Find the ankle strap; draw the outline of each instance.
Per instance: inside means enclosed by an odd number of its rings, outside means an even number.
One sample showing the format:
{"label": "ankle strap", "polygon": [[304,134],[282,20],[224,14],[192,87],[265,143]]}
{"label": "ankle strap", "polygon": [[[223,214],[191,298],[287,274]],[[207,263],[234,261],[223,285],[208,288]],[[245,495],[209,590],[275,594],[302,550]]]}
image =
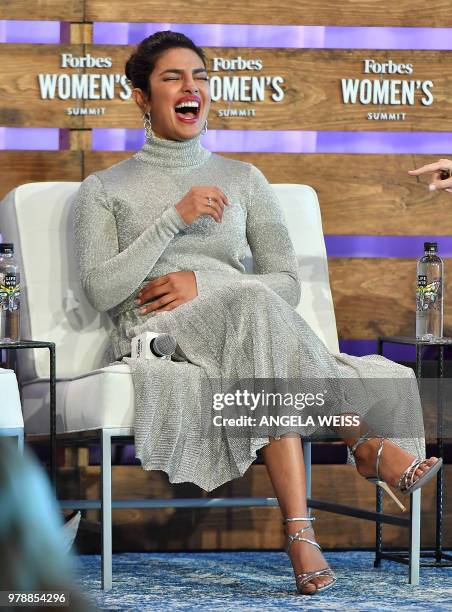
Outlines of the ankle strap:
{"label": "ankle strap", "polygon": [[359,445],[369,440],[374,436],[368,435],[372,433],[369,429],[367,432],[360,436],[359,437],[353,445],[348,447],[352,455],[354,456],[355,452]]}
{"label": "ankle strap", "polygon": [[372,434],[370,430],[369,429],[366,433],[359,437],[357,441],[351,446],[348,446],[349,449],[353,457],[355,453],[358,446],[372,439],[384,439],[383,436],[376,434]]}
{"label": "ankle strap", "polygon": [[379,470],[381,455],[383,448],[385,438],[379,435],[375,435],[367,436],[371,432],[367,432],[366,434],[361,437],[349,448],[352,455],[354,458],[355,452],[359,445],[371,439],[381,439],[377,452],[375,465],[376,477],[379,481],[380,478],[379,475]]}
{"label": "ankle strap", "polygon": [[[302,536],[304,533],[313,529],[310,524],[304,527],[303,527],[292,534],[287,534],[288,542],[286,548],[286,553],[289,554],[290,548],[294,541],[304,542],[309,544],[315,547],[321,551],[321,547],[316,541]],[[314,520],[314,517],[291,517],[283,520],[283,523],[294,521],[305,521],[310,522]]]}
{"label": "ankle strap", "polygon": [[284,518],[282,522],[284,523],[296,521],[314,521],[315,519],[315,517],[291,517],[287,518]]}

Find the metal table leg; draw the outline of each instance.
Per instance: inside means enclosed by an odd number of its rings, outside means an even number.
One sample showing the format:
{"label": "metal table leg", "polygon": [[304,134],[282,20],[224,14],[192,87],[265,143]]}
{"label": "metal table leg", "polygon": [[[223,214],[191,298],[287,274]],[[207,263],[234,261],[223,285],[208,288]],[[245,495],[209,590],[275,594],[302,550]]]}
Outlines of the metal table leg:
{"label": "metal table leg", "polygon": [[[308,500],[310,500],[312,493],[312,445],[310,440],[303,439],[302,444],[303,452],[305,467],[306,489],[306,496]],[[308,516],[312,515],[311,514],[310,508],[308,508]]]}
{"label": "metal table leg", "polygon": [[[421,496],[417,497],[413,494],[411,501],[411,526],[409,554],[403,553],[386,553],[382,550],[381,527],[377,523],[375,566],[378,566],[381,558],[410,564],[410,583],[415,584],[418,579],[416,566],[419,562],[418,555],[423,559],[431,559],[420,562],[420,566],[433,567],[452,567],[452,555],[443,551],[444,503],[445,484],[444,479],[444,464],[437,474],[436,480],[435,543],[434,551],[416,552],[418,545],[415,533],[418,529],[415,525],[419,522],[420,502]],[[444,347],[446,343],[436,345],[438,350],[437,355],[437,424],[436,441],[438,457],[444,459],[443,426],[444,402]],[[386,337],[383,339],[378,337],[378,353],[382,355],[382,348],[383,342],[393,342],[397,344],[410,344],[416,346],[416,361],[415,370],[420,392],[422,384],[422,366],[424,346],[435,346],[435,344],[425,343],[419,343],[413,338],[406,341],[398,337]],[[377,513],[382,511],[377,497]]]}
{"label": "metal table leg", "polygon": [[420,534],[421,512],[421,489],[417,489],[410,497],[410,531],[409,536],[410,540],[409,545],[409,583],[412,585],[419,585],[420,567]]}
{"label": "metal table leg", "polygon": [[52,486],[56,491],[56,463],[57,459],[56,454],[56,389],[55,356],[55,345],[49,347],[50,369],[50,447],[50,478]]}
{"label": "metal table leg", "polygon": [[[383,526],[380,521],[376,521],[375,525],[376,533],[375,546],[375,550],[374,567],[378,567],[381,565],[382,545],[383,547],[382,536],[382,530]],[[382,490],[378,485],[376,488],[376,512],[381,514],[382,510]],[[378,338],[377,349],[379,355],[382,355],[383,351],[383,342],[381,338]]]}
{"label": "metal table leg", "polygon": [[112,502],[111,479],[112,475],[111,454],[111,435],[109,430],[102,429],[101,440],[101,509],[102,531],[101,560],[101,586],[104,591],[111,590],[112,586]]}
{"label": "metal table leg", "polygon": [[[436,501],[436,526],[435,549],[435,562],[441,562],[442,554],[443,526],[443,513],[444,491],[444,476],[443,465],[437,474]],[[438,379],[437,415],[437,452],[439,458],[443,458],[444,451],[443,446],[443,434],[442,430],[443,412],[443,394],[442,383],[444,376],[444,346],[438,346],[438,353],[437,371]]]}
{"label": "metal table leg", "polygon": [[[381,563],[382,547],[383,544],[382,539],[382,530],[383,526],[381,522],[376,521],[376,537],[375,552],[374,567],[379,567]],[[382,491],[380,487],[376,487],[376,512],[381,514],[382,510]]]}

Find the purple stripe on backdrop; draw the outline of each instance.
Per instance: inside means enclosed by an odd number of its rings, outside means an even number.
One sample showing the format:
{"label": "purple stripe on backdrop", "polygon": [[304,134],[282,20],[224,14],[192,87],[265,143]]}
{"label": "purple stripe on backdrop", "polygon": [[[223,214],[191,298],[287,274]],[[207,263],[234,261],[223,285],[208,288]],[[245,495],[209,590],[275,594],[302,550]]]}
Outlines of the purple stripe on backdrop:
{"label": "purple stripe on backdrop", "polygon": [[[439,155],[452,155],[452,133],[421,132],[417,133],[400,133],[388,132],[382,133],[358,132],[268,131],[260,130],[210,130],[203,138],[203,144],[212,151],[237,153],[242,152],[297,153],[394,154],[413,153]],[[24,128],[2,127],[0,131],[0,149],[32,149],[51,150],[58,149],[58,128]],[[93,132],[93,150],[134,151],[140,148],[144,142],[143,129],[95,128]]]}
{"label": "purple stripe on backdrop", "polygon": [[[355,27],[329,26],[291,26],[269,25],[214,24],[118,23],[100,22],[94,24],[93,40],[94,44],[136,44],[145,37],[159,30],[168,29],[180,31],[193,38],[200,46],[237,47],[301,48],[398,49],[452,50],[452,29],[448,28]],[[60,21],[32,21],[0,20],[0,42],[13,43],[39,43],[56,44],[60,42]]]}
{"label": "purple stripe on backdrop", "polygon": [[[350,355],[363,356],[373,354],[377,354],[377,340],[359,340],[355,339],[343,340],[339,340],[340,351]],[[388,343],[384,343],[383,350],[385,358],[400,362],[415,362],[416,358],[415,346]],[[436,358],[437,348],[425,346],[423,350],[423,359],[428,360],[432,360]],[[452,351],[450,347],[446,347],[444,353],[446,359],[452,359]],[[413,322],[414,320],[414,310],[413,312]],[[413,334],[414,332],[414,322],[413,324]]]}
{"label": "purple stripe on backdrop", "polygon": [[[444,132],[416,132],[404,133],[396,132],[323,132],[290,130],[280,131],[258,130],[210,130],[201,140],[205,147],[213,151],[222,152],[238,152],[303,153],[339,153],[362,154],[408,154],[412,153],[440,155],[452,155],[452,133]],[[93,150],[138,150],[144,142],[143,129],[94,128],[93,133]]]}
{"label": "purple stripe on backdrop", "polygon": [[[353,340],[355,339],[345,340],[341,339],[339,342],[340,351],[351,355],[362,356],[372,354],[377,354],[377,340]],[[406,345],[384,344],[384,355],[390,359],[402,361],[415,361],[415,347]]]}
{"label": "purple stripe on backdrop", "polygon": [[95,44],[136,44],[146,37],[160,30],[171,30],[180,32],[194,39],[197,45],[216,47],[258,47],[295,48],[398,49],[452,50],[452,29],[446,28],[363,27],[252,25],[224,24],[198,24],[98,22],[93,25],[93,39]]}
{"label": "purple stripe on backdrop", "polygon": [[[425,241],[434,241],[438,243],[438,252],[443,257],[452,257],[452,236],[447,235],[411,236],[399,236],[389,235],[383,236],[361,235],[326,235],[325,239],[328,257],[382,258],[419,258],[424,252],[423,245]],[[452,196],[451,198],[451,209],[452,207]]]}
{"label": "purple stripe on backdrop", "polygon": [[51,44],[56,44],[60,43],[60,21],[28,21],[6,20],[0,20],[0,43],[28,43]]}
{"label": "purple stripe on backdrop", "polygon": [[59,150],[59,128],[22,128],[0,127],[0,150]]}

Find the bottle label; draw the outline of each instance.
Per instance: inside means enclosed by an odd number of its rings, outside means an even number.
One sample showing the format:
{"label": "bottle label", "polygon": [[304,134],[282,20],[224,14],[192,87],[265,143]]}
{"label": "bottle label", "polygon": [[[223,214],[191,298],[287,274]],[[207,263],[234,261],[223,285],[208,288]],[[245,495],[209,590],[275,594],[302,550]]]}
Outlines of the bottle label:
{"label": "bottle label", "polygon": [[13,311],[18,309],[20,304],[20,285],[15,273],[8,273],[6,274],[0,274],[0,301],[1,309]]}
{"label": "bottle label", "polygon": [[439,309],[440,307],[441,289],[441,279],[436,279],[429,283],[427,283],[427,275],[418,275],[417,290],[417,310],[422,310]]}
{"label": "bottle label", "polygon": [[425,275],[418,275],[418,287],[426,287],[427,283],[427,276]]}

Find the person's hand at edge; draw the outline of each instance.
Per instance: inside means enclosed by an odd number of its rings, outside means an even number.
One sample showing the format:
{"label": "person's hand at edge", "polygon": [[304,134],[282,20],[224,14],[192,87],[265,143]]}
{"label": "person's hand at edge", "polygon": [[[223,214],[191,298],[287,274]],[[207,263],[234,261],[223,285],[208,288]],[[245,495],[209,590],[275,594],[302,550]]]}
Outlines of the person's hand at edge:
{"label": "person's hand at edge", "polygon": [[439,189],[452,193],[452,160],[444,159],[440,159],[439,161],[425,165],[417,169],[408,171],[409,176],[419,176],[425,174],[430,174],[429,190],[432,191]]}

